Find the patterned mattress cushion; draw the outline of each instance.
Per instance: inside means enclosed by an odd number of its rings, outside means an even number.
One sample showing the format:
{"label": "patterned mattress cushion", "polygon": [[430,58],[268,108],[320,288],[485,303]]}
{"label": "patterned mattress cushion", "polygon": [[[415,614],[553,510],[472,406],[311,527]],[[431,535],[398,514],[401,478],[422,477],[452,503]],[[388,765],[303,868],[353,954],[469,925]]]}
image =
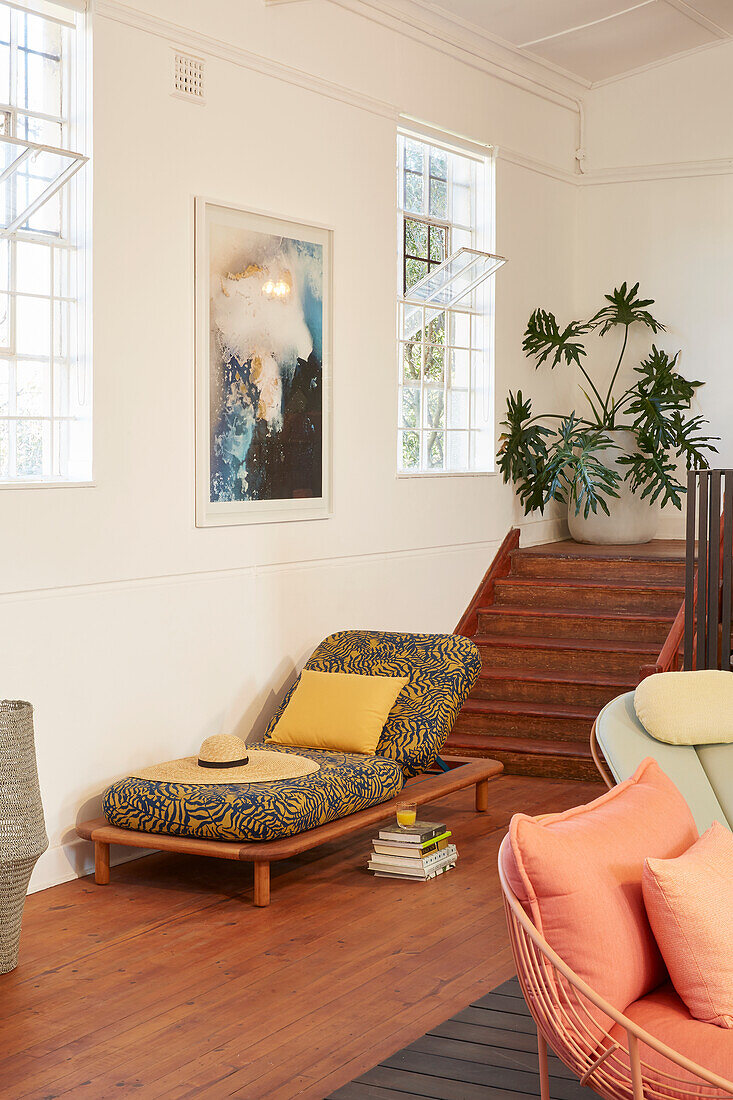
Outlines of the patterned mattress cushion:
{"label": "patterned mattress cushion", "polygon": [[108,789],[103,800],[103,811],[110,823],[121,828],[153,833],[232,841],[265,841],[293,835],[390,799],[401,789],[404,779],[399,764],[380,757],[271,746],[276,751],[291,752],[318,761],[320,770],[300,778],[249,785],[182,785],[132,778],[123,779]]}
{"label": "patterned mattress cushion", "polygon": [[[469,639],[458,635],[393,633],[362,631],[344,631],[327,637],[313,653],[305,667],[322,671],[408,677],[409,682],[400,694],[390,714],[377,746],[379,756],[398,761],[406,778],[428,770],[440,752],[457,716],[481,669],[481,658],[475,646]],[[296,680],[271,719],[265,737],[271,733],[297,684]]]}

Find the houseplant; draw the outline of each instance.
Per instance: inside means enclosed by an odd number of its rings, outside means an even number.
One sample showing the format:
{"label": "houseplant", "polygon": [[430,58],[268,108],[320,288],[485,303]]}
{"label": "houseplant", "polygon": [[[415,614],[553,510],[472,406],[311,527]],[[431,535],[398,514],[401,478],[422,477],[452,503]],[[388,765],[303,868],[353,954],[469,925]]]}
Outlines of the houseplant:
{"label": "houseplant", "polygon": [[[634,368],[634,382],[618,394],[618,383],[633,327],[646,328],[654,335],[666,330],[649,312],[654,300],[639,298],[638,283],[629,289],[625,283],[604,298],[606,303],[589,321],[572,321],[561,329],[554,315],[539,308],[531,314],[524,336],[523,351],[539,368],[542,364],[574,366],[584,377],[580,388],[587,406],[582,415],[573,410],[567,414],[533,414],[531,399],[510,391],[497,458],[504,482],[513,481],[526,515],[536,509],[542,513],[551,499],[567,504],[571,536],[580,542],[644,542],[654,537],[660,508],[670,503],[679,509],[685,488],[677,476],[682,460],[688,468],[708,468],[705,452],[716,451],[712,438],[706,434],[707,419],[690,411],[695,391],[703,383],[685,379],[676,368],[680,352],[670,355],[652,343],[650,352]],[[608,387],[596,383],[584,361],[588,354],[581,338],[596,330],[601,337],[620,331],[621,347]]]}

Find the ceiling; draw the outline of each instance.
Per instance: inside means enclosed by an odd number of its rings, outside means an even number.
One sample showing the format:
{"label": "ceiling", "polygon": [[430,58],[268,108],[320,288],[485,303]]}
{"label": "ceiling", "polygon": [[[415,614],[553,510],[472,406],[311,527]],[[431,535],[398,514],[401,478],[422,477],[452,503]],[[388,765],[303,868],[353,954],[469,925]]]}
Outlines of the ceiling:
{"label": "ceiling", "polygon": [[687,52],[724,42],[733,36],[733,0],[422,0],[421,7],[479,30],[489,37],[503,41],[524,56],[551,65],[589,84],[601,82]]}

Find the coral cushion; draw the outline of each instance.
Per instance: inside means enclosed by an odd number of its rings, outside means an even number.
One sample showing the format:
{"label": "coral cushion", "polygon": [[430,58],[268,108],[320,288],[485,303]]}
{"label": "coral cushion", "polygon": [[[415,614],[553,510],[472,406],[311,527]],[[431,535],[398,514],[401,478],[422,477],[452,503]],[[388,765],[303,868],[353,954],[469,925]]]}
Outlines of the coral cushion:
{"label": "coral cushion", "polygon": [[651,926],[674,986],[694,1018],[726,1028],[733,1028],[733,833],[716,821],[687,852],[675,859],[650,858],[645,861],[643,877],[643,896]]}
{"label": "coral cushion", "polygon": [[[680,1055],[728,1082],[733,1082],[733,1031],[714,1027],[693,1018],[669,982],[626,1008],[625,1015],[640,1027]],[[657,1086],[659,1090],[653,1094],[650,1088],[646,1095],[682,1096],[687,1100],[693,1097],[704,1097],[708,1100],[730,1099],[732,1087],[718,1089],[705,1083],[692,1072],[682,1069],[644,1043],[640,1043],[640,1054],[644,1067],[644,1075],[648,1082]],[[618,1024],[611,1029],[611,1036],[622,1048],[628,1045],[625,1029]],[[677,1087],[671,1087],[670,1076],[677,1082]],[[627,1062],[625,1055],[621,1053],[622,1060]]]}
{"label": "coral cushion", "polygon": [[699,836],[691,813],[679,791],[651,758],[645,759],[633,776],[591,803],[537,820],[522,814],[513,816],[510,828],[511,858],[504,866],[510,885],[551,947],[587,983],[620,1011],[667,979],[665,968],[646,916],[641,884],[644,859],[648,856],[667,858],[682,855]]}

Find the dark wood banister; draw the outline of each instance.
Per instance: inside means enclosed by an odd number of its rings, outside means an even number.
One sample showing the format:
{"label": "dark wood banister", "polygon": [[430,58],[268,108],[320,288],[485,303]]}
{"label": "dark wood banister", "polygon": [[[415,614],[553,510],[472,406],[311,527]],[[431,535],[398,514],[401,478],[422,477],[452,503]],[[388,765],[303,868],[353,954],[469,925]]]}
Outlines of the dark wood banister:
{"label": "dark wood banister", "polygon": [[[675,671],[679,669],[679,655],[684,636],[685,618],[685,600],[682,604],[676,616],[668,635],[663,644],[655,663],[641,666],[639,679],[642,680],[648,676],[662,672]],[[697,604],[698,578],[698,566],[695,570],[693,593],[690,611],[692,615]],[[722,575],[724,524],[724,515],[720,516],[720,570]]]}

